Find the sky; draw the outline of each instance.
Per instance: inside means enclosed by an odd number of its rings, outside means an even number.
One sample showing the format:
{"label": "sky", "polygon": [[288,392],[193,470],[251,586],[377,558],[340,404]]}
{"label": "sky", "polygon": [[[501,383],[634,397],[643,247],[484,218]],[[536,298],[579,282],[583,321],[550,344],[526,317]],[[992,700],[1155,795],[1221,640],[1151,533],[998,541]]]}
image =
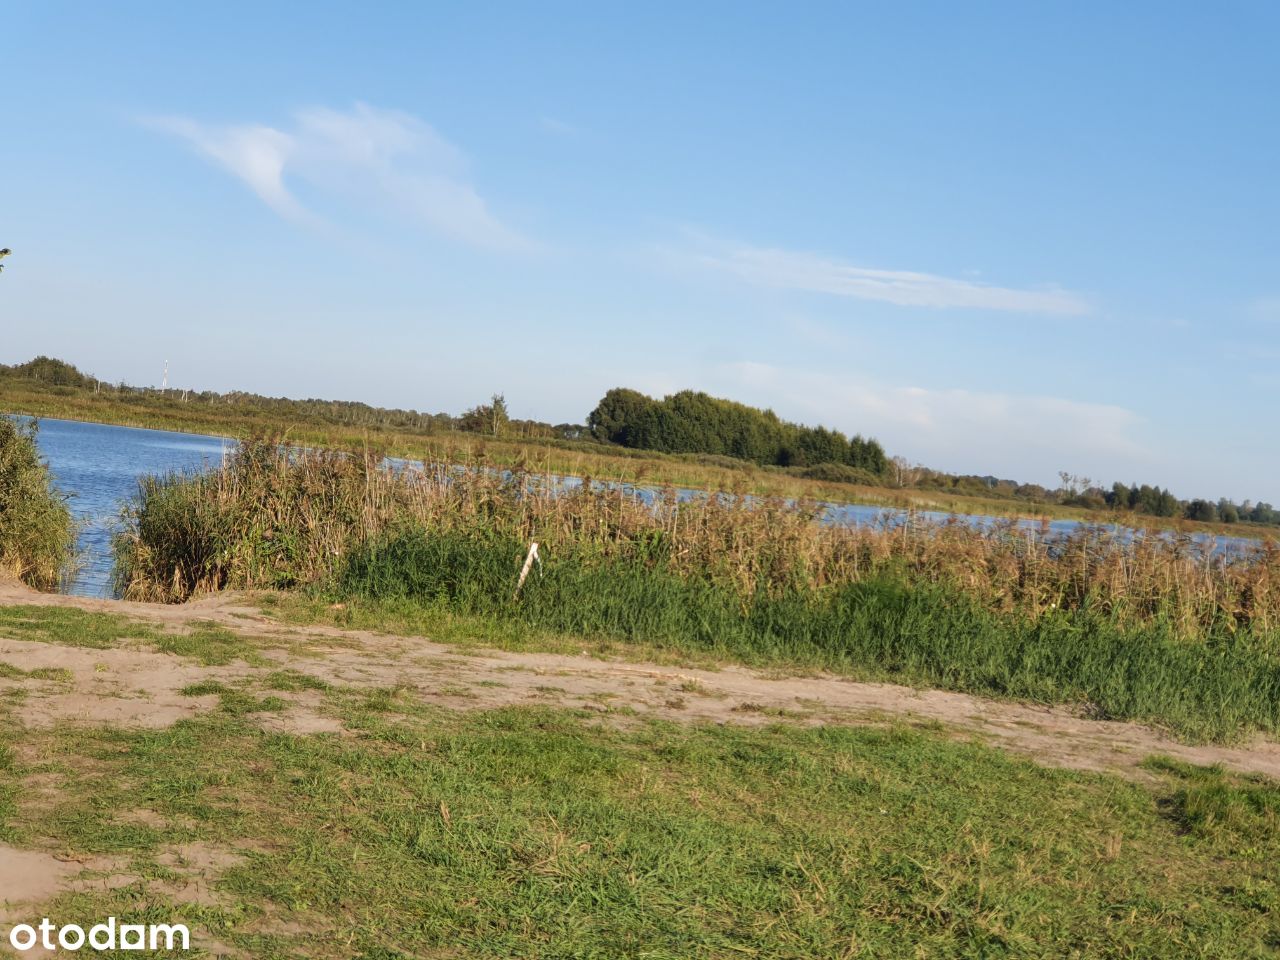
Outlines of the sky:
{"label": "sky", "polygon": [[581,423],[607,388],[626,385],[657,396],[689,387],[772,409],[785,418],[878,437],[891,454],[937,468],[1056,485],[1059,470],[1096,480],[1155,482],[1182,496],[1280,501],[1280,199],[1279,4],[1263,2],[457,4],[18,2],[0,17],[0,245],[13,248],[0,279],[0,363],[57,355],[106,380],[159,385],[167,360],[170,386],[340,399],[454,414],[503,392],[514,416]]}

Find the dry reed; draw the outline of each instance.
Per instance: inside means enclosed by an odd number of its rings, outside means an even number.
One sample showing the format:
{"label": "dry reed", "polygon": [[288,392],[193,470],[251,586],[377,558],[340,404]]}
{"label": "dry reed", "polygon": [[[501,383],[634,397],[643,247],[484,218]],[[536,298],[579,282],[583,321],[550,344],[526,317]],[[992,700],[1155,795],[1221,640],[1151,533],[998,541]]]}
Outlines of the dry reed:
{"label": "dry reed", "polygon": [[1213,629],[1246,627],[1268,634],[1280,626],[1280,550],[1273,541],[1230,555],[1186,536],[1126,535],[1092,525],[1058,537],[1001,520],[979,529],[958,518],[937,524],[911,514],[905,522],[852,527],[823,523],[818,505],[718,495],[680,503],[673,488],[659,491],[649,503],[617,487],[584,482],[571,490],[524,472],[501,475],[478,467],[389,468],[380,456],[289,450],[269,441],[245,443],[218,472],[144,479],[118,543],[120,585],[128,597],[170,601],[225,587],[270,588],[325,582],[352,552],[402,529],[488,540],[539,541],[548,556],[663,566],[682,578],[729,586],[748,604],[756,595],[823,591],[883,577],[954,586],[992,610],[1039,616],[1047,611],[1090,608],[1127,627],[1159,620],[1185,638]]}

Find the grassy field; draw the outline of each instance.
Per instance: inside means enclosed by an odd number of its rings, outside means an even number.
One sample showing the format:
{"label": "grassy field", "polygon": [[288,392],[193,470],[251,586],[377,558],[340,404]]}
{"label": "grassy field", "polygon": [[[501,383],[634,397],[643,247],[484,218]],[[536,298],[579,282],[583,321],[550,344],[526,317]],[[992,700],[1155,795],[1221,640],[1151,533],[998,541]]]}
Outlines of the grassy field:
{"label": "grassy field", "polygon": [[1137,528],[1225,533],[1236,536],[1266,536],[1274,531],[1242,525],[1207,524],[1137,515],[1119,515],[1048,503],[1036,503],[935,491],[824,482],[802,478],[779,468],[761,468],[743,461],[687,455],[670,455],[586,442],[511,437],[491,438],[457,432],[411,433],[385,428],[348,426],[317,418],[284,422],[250,406],[184,402],[179,391],[119,396],[13,378],[0,378],[0,410],[11,413],[245,438],[283,433],[294,444],[358,451],[370,446],[392,456],[436,462],[477,464],[657,486],[674,485],[695,489],[966,514],[1116,522]]}
{"label": "grassy field", "polygon": [[[715,958],[1272,956],[1280,937],[1280,790],[1264,781],[1152,758],[1140,782],[1044,768],[931,730],[896,727],[705,726],[644,719],[622,711],[526,707],[462,712],[425,707],[410,686],[339,685],[265,663],[238,679],[192,683],[188,696],[217,698],[207,711],[157,730],[75,724],[30,729],[17,722],[29,702],[61,681],[14,668],[0,706],[0,844],[43,854],[65,877],[63,891],[38,912],[86,927],[109,914],[127,922],[187,922],[203,955],[291,958],[556,957]],[[141,640],[148,649],[164,649],[166,630],[78,612],[0,609],[0,636],[57,645],[82,639],[95,651]],[[301,735],[263,729],[302,688],[344,732]],[[253,660],[257,640],[241,637],[235,645],[212,629],[169,656],[195,666]]]}

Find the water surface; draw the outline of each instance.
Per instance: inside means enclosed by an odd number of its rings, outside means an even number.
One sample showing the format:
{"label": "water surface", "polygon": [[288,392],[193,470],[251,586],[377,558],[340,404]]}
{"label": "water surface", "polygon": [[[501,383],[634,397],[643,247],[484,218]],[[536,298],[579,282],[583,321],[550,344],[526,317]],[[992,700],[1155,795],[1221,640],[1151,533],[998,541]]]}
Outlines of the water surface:
{"label": "water surface", "polygon": [[[41,418],[37,440],[40,452],[49,465],[56,486],[71,497],[71,507],[83,524],[80,539],[81,564],[67,591],[90,596],[110,596],[112,564],[111,537],[124,503],[134,495],[141,475],[196,470],[218,465],[235,442],[229,438]],[[822,506],[822,521],[839,525],[900,524],[908,515],[900,510],[873,506],[828,503]],[[1196,541],[1212,540],[1215,552],[1242,553],[1258,547],[1257,539],[1196,534]],[[982,529],[1001,521],[987,516],[926,512],[913,515],[940,522],[952,518]],[[601,485],[620,489],[649,503],[656,494],[651,488],[605,482]],[[1082,525],[1076,520],[1053,520],[1049,525],[1049,537],[1068,534]],[[554,489],[569,490],[581,485],[580,477],[550,477]],[[1024,519],[1015,521],[1018,527],[1034,534],[1041,526],[1040,520]],[[679,489],[678,498],[685,500],[707,495],[702,491]],[[397,468],[421,468],[421,463],[394,459],[390,464]],[[1126,527],[1111,527],[1124,539],[1143,535]]]}
{"label": "water surface", "polygon": [[37,444],[59,490],[70,495],[70,506],[82,525],[79,541],[80,564],[67,592],[87,596],[111,597],[112,550],[110,540],[123,504],[134,495],[140,476],[174,470],[193,470],[220,463],[223,453],[234,441],[218,437],[63,420],[39,418]]}

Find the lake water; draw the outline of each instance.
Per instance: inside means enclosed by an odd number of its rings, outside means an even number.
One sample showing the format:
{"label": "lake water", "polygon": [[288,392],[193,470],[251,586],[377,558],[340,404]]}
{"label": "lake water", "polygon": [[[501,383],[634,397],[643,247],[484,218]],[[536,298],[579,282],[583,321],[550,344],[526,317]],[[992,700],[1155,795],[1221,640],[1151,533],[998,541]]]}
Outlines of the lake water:
{"label": "lake water", "polygon": [[81,564],[68,592],[89,596],[111,596],[112,562],[111,537],[123,504],[135,494],[139,476],[176,470],[192,470],[219,463],[233,441],[217,437],[42,418],[38,422],[37,444],[59,490],[71,495],[70,506],[83,525],[80,537]]}
{"label": "lake water", "polygon": [[[71,496],[71,507],[83,524],[80,538],[81,566],[68,589],[72,594],[110,597],[112,565],[111,537],[124,503],[135,494],[139,477],[147,474],[196,470],[217,465],[235,442],[226,438],[53,419],[40,419],[37,443],[41,454],[49,465],[56,487]],[[824,518],[827,522],[848,525],[900,522],[905,515],[900,511],[864,505],[828,504]],[[1258,540],[1217,536],[1214,548],[1226,552],[1239,552],[1258,547]],[[1080,525],[1077,521],[1058,520],[1050,524],[1050,534],[1068,534]],[[556,477],[551,483],[566,490],[580,484],[580,479]],[[991,517],[963,516],[965,522],[981,527],[997,522]],[[651,490],[623,485],[623,489],[649,501],[654,494]],[[916,514],[931,520],[946,520],[949,515],[938,511]],[[1032,531],[1040,529],[1039,520],[1020,520],[1018,525]],[[699,491],[681,490],[681,499],[703,495]],[[1127,528],[1115,527],[1123,535],[1133,535]],[[404,461],[395,461],[398,467],[410,466]]]}

